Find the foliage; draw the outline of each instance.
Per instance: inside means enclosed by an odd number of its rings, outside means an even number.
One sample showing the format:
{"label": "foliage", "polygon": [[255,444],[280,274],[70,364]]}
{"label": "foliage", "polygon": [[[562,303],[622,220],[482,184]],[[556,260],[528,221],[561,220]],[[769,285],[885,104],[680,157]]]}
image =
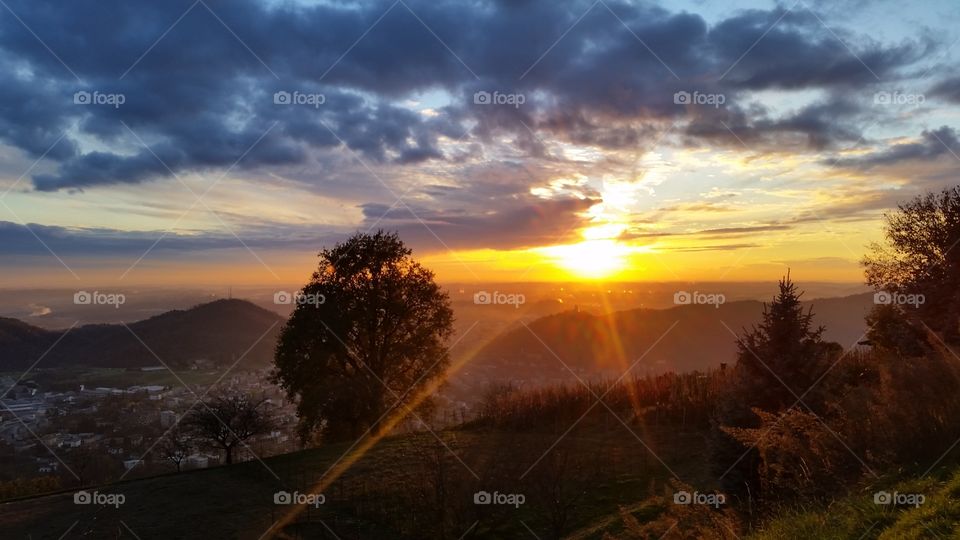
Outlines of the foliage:
{"label": "foliage", "polygon": [[305,438],[316,432],[330,440],[356,438],[368,430],[377,431],[390,410],[416,405],[421,390],[437,382],[449,363],[446,341],[453,332],[453,316],[448,297],[435,282],[433,274],[411,258],[411,252],[396,235],[380,231],[374,234],[358,234],[332,248],[321,251],[319,266],[309,283],[303,287],[293,313],[281,334],[275,353],[275,379],[298,404],[301,436]]}
{"label": "foliage", "polygon": [[673,494],[679,491],[694,492],[695,488],[677,480],[671,480],[671,486],[664,495],[645,502],[645,507],[651,507],[660,511],[656,517],[645,522],[638,520],[631,512],[624,508],[620,508],[620,518],[623,523],[623,531],[617,534],[605,533],[602,540],[732,540],[740,538],[742,533],[740,521],[735,512],[729,507],[720,508],[699,504],[674,504]]}
{"label": "foliage", "polygon": [[525,390],[512,385],[498,385],[489,387],[480,406],[480,422],[511,429],[552,428],[564,429],[580,417],[592,411],[605,415],[610,414],[598,402],[599,397],[614,411],[629,413],[627,417],[640,417],[649,422],[679,426],[704,427],[714,411],[717,397],[730,378],[724,371],[712,371],[707,373],[695,372],[681,374],[669,373],[618,380],[550,386]]}
{"label": "foliage", "polygon": [[784,410],[789,407],[810,388],[825,369],[824,359],[830,348],[822,340],[823,327],[814,327],[812,307],[805,313],[800,301],[803,292],[798,292],[788,273],[779,283],[779,291],[770,305],[764,305],[761,322],[739,338],[737,366],[741,395],[748,400],[749,405],[772,411]]}
{"label": "foliage", "polygon": [[876,347],[891,351],[900,357],[915,357],[922,356],[928,349],[924,333],[909,321],[904,315],[899,307],[889,304],[876,305],[867,316],[866,321],[869,329],[867,335],[870,344]]}
{"label": "foliage", "polygon": [[62,484],[60,479],[54,476],[41,476],[33,478],[19,478],[4,482],[0,482],[0,500],[10,499],[20,497],[24,497],[57,490],[61,488]]}
{"label": "foliage", "polygon": [[925,324],[944,333],[948,342],[960,341],[960,249],[956,248],[960,240],[960,185],[938,193],[928,193],[898,206],[898,211],[886,214],[884,228],[885,242],[870,244],[871,253],[863,258],[867,283],[877,289],[901,294],[924,295],[924,302],[917,310]]}

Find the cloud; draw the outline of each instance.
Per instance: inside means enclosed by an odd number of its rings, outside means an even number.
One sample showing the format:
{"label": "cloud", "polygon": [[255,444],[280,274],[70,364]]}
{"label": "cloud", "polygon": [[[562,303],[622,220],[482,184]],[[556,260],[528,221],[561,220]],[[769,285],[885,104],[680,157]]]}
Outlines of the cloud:
{"label": "cloud", "polygon": [[163,252],[189,252],[243,248],[244,244],[254,249],[281,249],[286,248],[317,249],[325,243],[341,239],[346,235],[329,232],[321,233],[309,229],[275,225],[241,232],[243,243],[227,231],[217,234],[188,235],[162,231],[130,231],[102,228],[72,228],[34,224],[19,224],[0,220],[0,241],[5,255],[48,256],[52,252],[61,257],[130,257],[131,261],[148,250]]}
{"label": "cloud", "polygon": [[752,243],[741,243],[737,244],[706,245],[700,246],[685,246],[666,248],[670,251],[683,252],[721,251],[731,251],[760,247],[760,244]]}
{"label": "cloud", "polygon": [[[19,16],[0,19],[0,63],[8,75],[0,94],[0,139],[37,157],[53,145],[47,156],[58,168],[32,176],[37,190],[80,189],[119,183],[134,184],[177,174],[304,167],[321,159],[328,150],[345,147],[365,162],[413,167],[435,162],[466,166],[484,158],[484,152],[450,155],[441,141],[452,138],[491,149],[504,134],[527,156],[549,158],[547,139],[612,149],[643,148],[674,121],[690,121],[687,136],[732,145],[798,136],[814,149],[859,136],[855,128],[836,121],[859,113],[850,103],[834,97],[780,118],[747,103],[751,92],[769,89],[816,89],[830,91],[897,77],[937,44],[927,41],[882,45],[866,37],[826,28],[809,11],[747,10],[711,25],[698,15],[638,3],[573,1],[481,2],[427,1],[299,4],[251,0],[71,1],[53,10],[28,0],[10,0],[9,7]],[[712,112],[673,103],[674,92],[697,89],[725,93],[729,109]],[[522,93],[527,99],[522,107],[473,104],[474,92]],[[124,95],[121,107],[72,103],[75,91]],[[277,105],[272,98],[276,92],[324,95],[322,105]],[[442,96],[430,115],[423,115],[403,103],[418,92]],[[43,39],[48,51],[24,25]]]}
{"label": "cloud", "polygon": [[917,141],[907,143],[897,142],[862,156],[825,161],[829,165],[842,168],[853,168],[863,170],[867,170],[877,167],[886,167],[908,162],[923,161],[928,161],[947,154],[955,154],[960,151],[960,143],[958,139],[956,130],[947,126],[943,126],[935,130],[924,130]]}
{"label": "cloud", "polygon": [[482,213],[471,213],[460,211],[439,211],[421,207],[403,205],[394,207],[378,204],[367,204],[362,207],[366,221],[364,229],[372,225],[398,231],[405,240],[415,245],[422,246],[431,251],[440,251],[444,249],[520,249],[567,242],[577,237],[576,231],[590,222],[588,218],[582,214],[599,200],[567,198],[490,209]]}

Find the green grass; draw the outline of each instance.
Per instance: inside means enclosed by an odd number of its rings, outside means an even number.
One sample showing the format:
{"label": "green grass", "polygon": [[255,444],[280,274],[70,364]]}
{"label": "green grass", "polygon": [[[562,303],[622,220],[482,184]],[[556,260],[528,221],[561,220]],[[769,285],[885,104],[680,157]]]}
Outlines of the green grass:
{"label": "green grass", "polygon": [[[783,512],[750,538],[758,540],[823,538],[824,539],[862,539],[899,540],[937,538],[960,538],[960,472],[956,469],[941,469],[928,476],[911,478],[904,476],[898,479],[884,479],[871,484],[855,493],[833,502],[826,507],[796,508]],[[925,502],[920,507],[879,505],[874,503],[874,493],[879,490],[903,493],[919,493],[925,496]]]}

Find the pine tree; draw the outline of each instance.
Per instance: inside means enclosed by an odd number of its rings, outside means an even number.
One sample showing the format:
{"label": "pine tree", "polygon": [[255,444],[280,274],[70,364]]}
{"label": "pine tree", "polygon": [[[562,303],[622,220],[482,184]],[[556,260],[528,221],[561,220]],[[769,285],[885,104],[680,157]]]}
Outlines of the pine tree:
{"label": "pine tree", "polygon": [[743,335],[738,342],[738,368],[741,386],[740,395],[754,406],[773,412],[781,411],[791,406],[812,386],[823,371],[823,358],[829,347],[822,340],[823,327],[814,327],[812,307],[804,312],[800,299],[803,293],[798,291],[788,273],[779,283],[779,292],[769,306],[765,304],[761,322]]}

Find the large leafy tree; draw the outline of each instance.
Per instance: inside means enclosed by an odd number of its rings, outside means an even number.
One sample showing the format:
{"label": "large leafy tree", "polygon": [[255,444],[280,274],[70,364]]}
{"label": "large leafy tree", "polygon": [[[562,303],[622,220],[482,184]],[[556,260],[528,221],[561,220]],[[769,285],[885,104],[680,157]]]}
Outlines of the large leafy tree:
{"label": "large leafy tree", "polygon": [[453,314],[447,294],[435,283],[433,273],[414,260],[411,252],[396,234],[379,231],[374,234],[358,234],[319,254],[319,267],[299,294],[294,311],[279,338],[275,358],[275,379],[297,403],[301,438],[316,434],[327,439],[355,438],[368,430],[378,430],[390,409],[410,407],[423,388],[441,377],[449,363],[446,343],[453,331]]}
{"label": "large leafy tree", "polygon": [[908,308],[902,311],[918,315],[925,324],[942,332],[949,342],[960,342],[960,242],[960,185],[937,193],[927,193],[899,206],[898,210],[885,216],[884,242],[871,244],[871,253],[863,258],[867,283],[880,290],[907,295],[923,295],[925,302],[916,309]]}

